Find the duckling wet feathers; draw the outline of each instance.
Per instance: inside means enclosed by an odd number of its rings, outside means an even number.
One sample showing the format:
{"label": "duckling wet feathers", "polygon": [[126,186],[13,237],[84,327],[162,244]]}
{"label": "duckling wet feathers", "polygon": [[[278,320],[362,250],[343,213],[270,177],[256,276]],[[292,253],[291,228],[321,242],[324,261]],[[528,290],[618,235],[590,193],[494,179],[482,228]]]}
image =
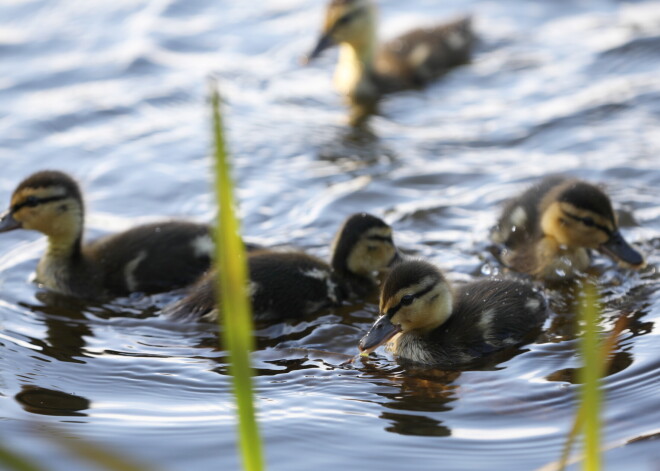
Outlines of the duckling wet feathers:
{"label": "duckling wet feathers", "polygon": [[370,0],[332,0],[328,5],[322,34],[316,46],[309,55],[307,61],[314,59],[326,49],[336,44],[340,45],[340,55],[334,79],[335,86],[352,107],[351,124],[358,124],[375,111],[378,99],[385,93],[420,87],[444,74],[451,68],[468,62],[474,40],[470,18],[463,18],[434,27],[416,29],[378,47],[376,43],[376,5]]}
{"label": "duckling wet feathers", "polygon": [[609,197],[600,189],[586,182],[561,176],[551,176],[534,185],[521,195],[509,201],[491,235],[493,241],[504,246],[501,258],[503,263],[515,270],[544,279],[553,279],[573,276],[576,272],[585,270],[590,264],[589,250],[598,250],[623,265],[635,268],[643,267],[644,260],[641,254],[629,245],[621,235]]}
{"label": "duckling wet feathers", "polygon": [[398,359],[419,364],[449,367],[467,365],[488,354],[532,340],[535,332],[542,325],[547,313],[546,299],[531,286],[520,281],[491,279],[472,282],[455,289],[451,287],[440,270],[428,262],[418,260],[403,262],[394,267],[383,284],[380,300],[380,316],[359,343],[359,349],[366,354],[391,340],[391,349]]}
{"label": "duckling wet feathers", "polygon": [[89,244],[82,244],[84,225],[84,205],[82,195],[76,182],[66,174],[56,171],[41,171],[30,176],[20,183],[13,193],[9,210],[0,219],[0,232],[22,229],[33,230],[43,233],[48,237],[48,246],[37,267],[37,280],[50,290],[87,299],[99,299],[109,296],[120,296],[139,291],[149,293],[165,291],[189,284],[208,268],[213,245],[208,226],[189,222],[173,221],[142,225],[118,234],[106,236]]}
{"label": "duckling wet feathers", "polygon": [[[345,299],[364,296],[376,288],[375,272],[386,269],[400,259],[392,238],[392,229],[381,219],[365,213],[353,215],[346,220],[335,239],[331,264],[301,252],[287,252],[265,251],[252,253],[248,259],[250,282],[249,290],[255,319],[267,320],[302,317],[327,307],[339,305]],[[213,318],[217,315],[215,290],[216,286],[215,272],[210,272],[197,282],[186,297],[165,308],[164,315],[179,319]]]}

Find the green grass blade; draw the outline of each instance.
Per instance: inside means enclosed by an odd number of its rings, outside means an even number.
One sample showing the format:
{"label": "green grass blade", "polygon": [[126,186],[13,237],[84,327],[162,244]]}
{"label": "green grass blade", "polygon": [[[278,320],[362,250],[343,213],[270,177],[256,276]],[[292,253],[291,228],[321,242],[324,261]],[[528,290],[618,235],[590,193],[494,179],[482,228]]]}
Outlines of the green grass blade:
{"label": "green grass blade", "polygon": [[[576,439],[583,427],[584,415],[583,404],[579,404],[572,427],[569,433],[564,447],[560,459],[537,469],[537,471],[563,471],[569,463],[579,462],[583,456],[575,457],[571,460],[569,459],[571,450]],[[601,358],[600,362],[601,368],[599,375],[601,378],[608,371],[612,362],[614,352],[617,346],[618,339],[624,330],[628,325],[630,318],[627,314],[622,314],[617,320],[612,331],[605,340],[600,350]],[[607,448],[611,449],[612,445]]]}
{"label": "green grass blade", "polygon": [[11,450],[0,445],[0,469],[3,469],[15,471],[44,471],[44,468],[42,468],[31,461]]}
{"label": "green grass blade", "polygon": [[48,427],[49,435],[50,439],[69,451],[75,457],[86,460],[101,469],[108,471],[149,471],[155,468],[147,467],[145,464],[136,462],[110,448],[103,445],[92,442],[86,439],[77,438],[55,428]]}
{"label": "green grass blade", "polygon": [[580,371],[580,381],[581,385],[580,396],[584,438],[584,452],[583,471],[599,471],[601,467],[600,445],[601,437],[601,422],[600,417],[602,397],[600,387],[601,377],[603,373],[603,357],[599,340],[598,328],[599,308],[596,290],[592,283],[585,283],[583,289],[583,297],[580,312],[584,327],[584,332],[580,344],[581,353],[584,364]]}
{"label": "green grass blade", "polygon": [[247,267],[245,249],[242,241],[233,198],[233,188],[228,159],[226,151],[220,109],[220,99],[215,82],[211,82],[211,96],[215,147],[216,191],[219,214],[216,251],[216,265],[219,275],[220,309],[221,315],[218,317],[224,345],[230,355],[230,372],[233,378],[234,392],[238,408],[239,443],[245,471],[259,471],[263,469],[262,445],[255,416],[250,358],[250,353],[254,348],[253,327],[251,307],[247,294]]}

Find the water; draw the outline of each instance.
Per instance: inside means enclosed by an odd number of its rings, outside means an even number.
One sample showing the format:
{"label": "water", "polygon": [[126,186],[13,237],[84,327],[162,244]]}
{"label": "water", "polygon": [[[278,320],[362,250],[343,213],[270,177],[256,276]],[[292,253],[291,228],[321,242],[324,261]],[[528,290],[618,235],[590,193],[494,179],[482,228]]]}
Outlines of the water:
{"label": "water", "polygon": [[[452,280],[463,281],[498,271],[485,242],[502,202],[542,175],[557,171],[605,184],[620,214],[624,236],[648,256],[649,267],[640,273],[616,269],[607,259],[597,258],[605,309],[602,328],[608,331],[622,312],[633,318],[617,346],[615,360],[604,385],[607,401],[604,417],[607,469],[656,470],[660,464],[656,435],[660,432],[660,352],[656,327],[660,319],[660,291],[656,269],[660,244],[660,4],[656,1],[450,1],[380,2],[384,37],[462,12],[473,12],[481,43],[473,61],[422,92],[402,93],[387,99],[368,131],[353,131],[344,126],[344,109],[330,82],[335,52],[302,69],[298,61],[314,44],[324,4],[304,1],[220,2],[175,0],[91,2],[35,0],[0,4],[0,160],[0,199],[5,205],[14,186],[31,171],[53,167],[72,173],[82,182],[89,209],[87,236],[91,238],[147,221],[179,216],[207,222],[214,216],[209,180],[209,108],[205,100],[208,75],[220,78],[246,236],[265,244],[295,244],[325,258],[334,231],[348,214],[363,210],[382,216],[393,225],[399,247],[442,265]],[[478,371],[450,372],[399,367],[383,350],[367,361],[340,367],[377,314],[376,298],[295,322],[258,326],[259,349],[255,354],[257,402],[270,470],[402,469],[535,469],[558,458],[574,413],[576,368],[573,287],[549,288],[553,312],[537,342]],[[234,431],[234,412],[224,356],[212,324],[185,325],[160,319],[156,311],[177,294],[119,299],[107,304],[86,304],[54,296],[30,282],[45,241],[37,234],[13,231],[0,237],[0,429],[4,443],[57,471],[90,469],[51,438],[53,428],[162,470],[238,469]]]}

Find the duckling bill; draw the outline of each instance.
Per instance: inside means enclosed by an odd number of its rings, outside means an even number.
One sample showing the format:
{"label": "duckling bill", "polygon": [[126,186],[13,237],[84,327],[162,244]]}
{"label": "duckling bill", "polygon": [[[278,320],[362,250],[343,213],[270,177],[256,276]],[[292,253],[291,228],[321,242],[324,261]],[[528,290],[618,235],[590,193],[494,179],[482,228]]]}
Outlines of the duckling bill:
{"label": "duckling bill", "polygon": [[[277,320],[302,317],[328,307],[340,305],[346,299],[364,296],[377,288],[375,273],[384,270],[399,261],[400,257],[392,237],[392,228],[378,217],[363,213],[353,215],[346,220],[333,243],[331,265],[315,257],[301,252],[256,251],[248,256],[249,290],[255,320]],[[216,290],[217,283],[215,271],[211,271],[200,279],[189,291],[187,296],[165,308],[164,314],[174,319],[215,319],[217,315]]]}
{"label": "duckling bill", "polygon": [[501,258],[503,263],[512,269],[544,279],[570,278],[590,265],[590,250],[597,250],[623,265],[632,268],[644,267],[644,258],[638,251],[629,245],[620,232],[610,199],[601,189],[584,181],[558,176],[551,176],[534,185],[518,197],[508,202],[491,236],[493,241],[504,246]]}
{"label": "duckling bill", "polygon": [[0,232],[22,229],[39,231],[48,237],[48,246],[37,267],[37,280],[52,291],[88,299],[102,299],[109,296],[122,296],[134,292],[156,293],[188,285],[210,266],[210,254],[213,247],[208,226],[189,222],[173,221],[142,225],[121,233],[104,237],[89,244],[82,244],[84,224],[84,203],[78,184],[67,174],[56,171],[41,171],[30,176],[20,183],[13,192],[9,209],[0,217]]}
{"label": "duckling bill", "polygon": [[420,87],[446,73],[449,69],[468,62],[474,41],[470,18],[462,18],[434,27],[416,29],[378,47],[376,43],[376,6],[372,0],[333,0],[328,4],[322,35],[305,62],[311,61],[328,48],[339,44],[340,54],[334,80],[336,87],[351,107],[351,124],[358,124],[376,110],[378,99],[385,93]]}
{"label": "duckling bill", "polygon": [[403,262],[394,267],[383,284],[380,300],[380,316],[359,343],[360,352],[367,353],[388,342],[398,360],[432,366],[453,367],[467,365],[482,357],[503,349],[530,341],[543,323],[547,315],[547,306],[544,296],[529,285],[518,281],[506,280],[485,280],[473,282],[456,289],[452,288],[440,270],[428,262],[417,260]]}

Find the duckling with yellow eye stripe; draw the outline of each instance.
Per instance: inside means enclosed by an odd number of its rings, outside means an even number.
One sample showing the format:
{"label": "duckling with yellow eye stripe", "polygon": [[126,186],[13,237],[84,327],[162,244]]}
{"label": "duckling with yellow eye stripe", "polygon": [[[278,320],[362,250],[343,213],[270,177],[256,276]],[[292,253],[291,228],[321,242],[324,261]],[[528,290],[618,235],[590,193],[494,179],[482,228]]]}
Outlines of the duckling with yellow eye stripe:
{"label": "duckling with yellow eye stripe", "polygon": [[438,268],[428,262],[418,260],[402,262],[392,269],[382,287],[380,301],[380,316],[359,344],[360,351],[366,354],[391,340],[390,348],[399,361],[450,368],[468,365],[485,356],[505,348],[532,341],[547,315],[547,305],[544,297],[531,286],[520,281],[491,279],[473,282],[454,290]]}
{"label": "duckling with yellow eye stripe", "polygon": [[463,18],[435,27],[413,30],[377,48],[376,39],[376,7],[372,0],[332,0],[328,5],[322,35],[313,51],[308,56],[307,63],[318,56],[322,51],[335,44],[340,44],[340,55],[334,79],[337,88],[351,106],[351,124],[358,124],[376,110],[377,100],[385,93],[420,87],[445,73],[451,68],[468,62],[474,40],[470,18]]}
{"label": "duckling with yellow eye stripe", "polygon": [[9,210],[0,217],[0,233],[22,228],[43,233],[48,237],[48,246],[37,267],[37,280],[50,290],[87,299],[102,299],[108,296],[121,296],[137,291],[149,293],[159,292],[185,286],[193,281],[209,267],[213,246],[208,226],[189,222],[175,221],[142,225],[118,234],[107,236],[88,244],[81,244],[84,225],[84,206],[81,192],[77,184],[70,176],[58,171],[41,171],[32,175],[19,184],[13,193]]}
{"label": "duckling with yellow eye stripe", "polygon": [[[400,257],[392,239],[392,229],[382,220],[369,214],[362,213],[353,215],[346,220],[334,241],[330,265],[317,258],[301,252],[283,252],[269,251],[255,252],[248,257],[248,268],[250,281],[249,290],[255,320],[277,320],[302,317],[327,307],[336,306],[348,298],[363,297],[377,288],[375,273],[382,271],[399,261]],[[217,315],[215,290],[217,285],[215,272],[213,271],[201,278],[190,290],[188,296],[164,308],[164,315],[178,320],[199,319],[214,319]]]}
{"label": "duckling with yellow eye stripe", "polygon": [[644,257],[626,242],[619,231],[610,200],[604,192],[595,186],[585,182],[560,176],[551,176],[534,185],[520,196],[511,200],[505,207],[502,215],[491,236],[493,242],[505,245],[501,257],[503,263],[514,270],[547,280],[569,278],[588,267],[591,261],[589,250],[598,250],[627,267],[640,268],[644,266]]}

